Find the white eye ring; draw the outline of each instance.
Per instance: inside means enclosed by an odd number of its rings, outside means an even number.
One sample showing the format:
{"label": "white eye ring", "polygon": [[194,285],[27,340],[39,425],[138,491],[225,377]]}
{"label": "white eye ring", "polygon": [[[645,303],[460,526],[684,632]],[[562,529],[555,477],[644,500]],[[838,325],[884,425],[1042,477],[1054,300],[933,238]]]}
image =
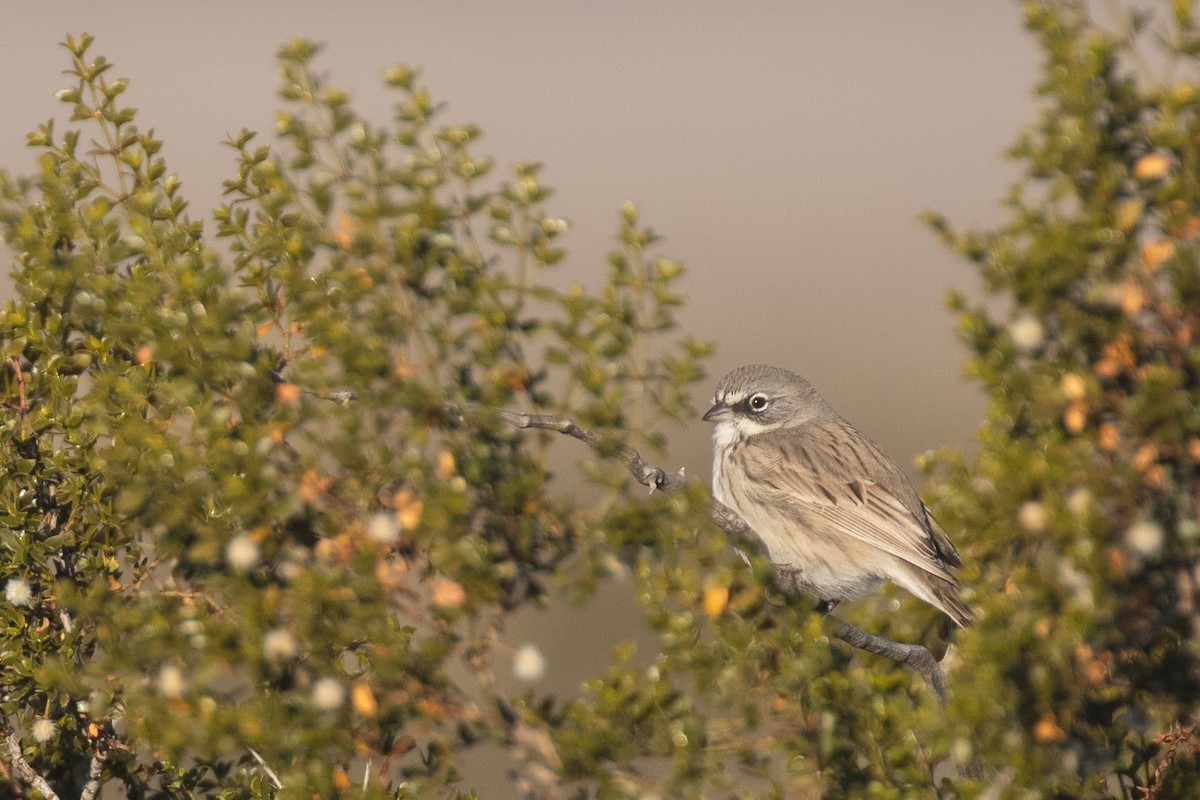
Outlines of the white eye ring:
{"label": "white eye ring", "polygon": [[768,397],[761,393],[756,393],[749,398],[747,406],[751,412],[762,412],[767,408],[770,402]]}

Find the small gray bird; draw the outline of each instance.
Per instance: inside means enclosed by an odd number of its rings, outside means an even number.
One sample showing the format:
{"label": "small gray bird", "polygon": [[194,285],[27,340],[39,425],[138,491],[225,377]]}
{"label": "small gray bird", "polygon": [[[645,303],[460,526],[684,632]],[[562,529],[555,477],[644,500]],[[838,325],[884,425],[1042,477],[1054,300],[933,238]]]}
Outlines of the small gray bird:
{"label": "small gray bird", "polygon": [[817,597],[828,610],[840,600],[858,599],[889,579],[945,613],[961,628],[970,624],[972,615],[958,598],[959,583],[950,568],[962,566],[960,556],[919,498],[909,479],[889,456],[835,412],[807,380],[786,370],[762,364],[737,368],[721,381],[704,420],[714,422],[713,496],[738,514],[754,531],[784,584]]}

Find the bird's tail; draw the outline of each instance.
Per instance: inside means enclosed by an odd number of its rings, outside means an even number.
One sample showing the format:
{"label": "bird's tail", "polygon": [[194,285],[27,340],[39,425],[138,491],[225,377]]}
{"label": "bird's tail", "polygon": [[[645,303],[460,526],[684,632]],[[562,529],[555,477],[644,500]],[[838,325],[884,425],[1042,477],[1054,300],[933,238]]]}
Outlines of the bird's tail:
{"label": "bird's tail", "polygon": [[974,616],[970,609],[959,599],[959,584],[950,573],[935,574],[907,565],[908,569],[895,573],[891,576],[894,581],[920,599],[940,610],[958,627],[965,628],[971,626]]}
{"label": "bird's tail", "polygon": [[957,583],[931,577],[927,584],[933,595],[932,603],[942,611],[960,628],[966,628],[970,626],[973,620],[974,616],[970,609],[959,599],[959,588]]}

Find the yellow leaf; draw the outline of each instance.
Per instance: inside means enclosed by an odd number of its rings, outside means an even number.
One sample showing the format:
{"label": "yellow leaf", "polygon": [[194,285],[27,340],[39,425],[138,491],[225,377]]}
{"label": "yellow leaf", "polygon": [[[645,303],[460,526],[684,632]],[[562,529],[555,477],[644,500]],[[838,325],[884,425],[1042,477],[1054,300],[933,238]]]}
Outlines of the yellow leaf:
{"label": "yellow leaf", "polygon": [[408,570],[408,564],[404,559],[396,557],[378,559],[375,566],[375,576],[381,587],[386,591],[396,591],[405,587]]}
{"label": "yellow leaf", "polygon": [[441,451],[438,456],[434,470],[435,474],[439,479],[446,480],[455,475],[456,471],[456,466],[455,459],[452,453],[448,451]]}
{"label": "yellow leaf", "polygon": [[1152,443],[1149,442],[1142,445],[1136,453],[1133,459],[1133,467],[1139,472],[1143,472],[1153,465],[1157,463],[1159,455],[1157,447]]}
{"label": "yellow leaf", "polygon": [[1134,176],[1140,180],[1152,180],[1160,178],[1167,174],[1171,165],[1170,159],[1162,153],[1154,152],[1143,156],[1134,164]]}
{"label": "yellow leaf", "polygon": [[1075,373],[1065,373],[1061,379],[1060,384],[1060,388],[1064,397],[1070,401],[1078,401],[1083,400],[1086,395],[1086,385],[1082,377]]}
{"label": "yellow leaf", "polygon": [[703,595],[703,607],[705,612],[710,618],[715,620],[721,616],[725,609],[728,603],[730,593],[728,587],[716,585],[705,588]]}
{"label": "yellow leaf", "polygon": [[1078,434],[1086,427],[1087,417],[1087,408],[1085,404],[1078,402],[1072,404],[1064,414],[1063,421],[1064,426],[1071,434]]}
{"label": "yellow leaf", "polygon": [[422,697],[417,700],[415,704],[415,708],[422,717],[437,719],[447,716],[450,710],[446,705],[436,700]]}
{"label": "yellow leaf", "polygon": [[1173,256],[1175,252],[1175,246],[1172,240],[1167,239],[1156,242],[1148,242],[1143,245],[1142,252],[1143,264],[1148,271],[1153,272],[1166,260]]}
{"label": "yellow leaf", "polygon": [[1136,280],[1128,280],[1122,286],[1120,298],[1121,298],[1121,307],[1126,316],[1132,318],[1137,316],[1141,311],[1145,305],[1145,293],[1141,285]]}
{"label": "yellow leaf", "polygon": [[378,706],[369,684],[360,682],[353,685],[350,695],[353,709],[359,714],[365,717],[375,717],[378,710]]}
{"label": "yellow leaf", "polygon": [[402,530],[414,530],[420,523],[423,512],[423,501],[419,498],[409,489],[402,489],[394,495],[393,501],[396,509],[396,519]]}
{"label": "yellow leaf", "polygon": [[1033,728],[1033,735],[1036,741],[1041,742],[1056,742],[1065,741],[1067,737],[1067,733],[1058,725],[1053,712],[1046,712],[1040,718]]}
{"label": "yellow leaf", "polygon": [[333,230],[333,237],[337,245],[343,249],[348,249],[352,243],[354,231],[357,225],[354,219],[345,213],[341,213],[338,217]]}

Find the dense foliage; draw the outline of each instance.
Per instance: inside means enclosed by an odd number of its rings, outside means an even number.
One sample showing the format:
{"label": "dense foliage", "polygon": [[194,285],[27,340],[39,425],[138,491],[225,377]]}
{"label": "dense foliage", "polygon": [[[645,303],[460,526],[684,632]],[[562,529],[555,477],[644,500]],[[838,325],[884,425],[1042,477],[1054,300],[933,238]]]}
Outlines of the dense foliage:
{"label": "dense foliage", "polygon": [[[175,797],[975,797],[1191,797],[1196,792],[1200,474],[1200,183],[1200,39],[1188,3],[1105,30],[1067,1],[1025,6],[1046,58],[1042,116],[1012,151],[1027,173],[1007,200],[1011,220],[994,232],[959,231],[937,216],[930,221],[984,276],[987,303],[954,297],[974,374],[991,402],[975,459],[945,452],[926,459],[929,502],[964,554],[964,584],[979,621],[949,649],[950,704],[942,708],[917,674],[840,644],[807,598],[780,597],[762,560],[741,561],[710,518],[704,486],[648,496],[628,479],[619,445],[660,454],[669,420],[687,417],[707,346],[675,331],[681,266],[663,258],[632,207],[621,208],[618,244],[597,287],[554,287],[564,223],[544,209],[550,195],[533,163],[496,178],[471,125],[449,125],[410,68],[385,73],[398,98],[390,125],[372,124],[314,70],[317,47],[297,40],[280,51],[283,105],[273,146],[244,131],[229,143],[237,163],[225,203],[204,223],[188,216],[183,188],[122,99],[127,86],[83,37],[67,39],[75,82],[59,94],[71,114],[67,131],[47,124],[30,136],[41,170],[29,180],[0,176],[0,229],[12,257],[17,297],[0,311],[0,587],[0,762],[8,795]],[[541,654],[506,638],[506,623],[524,607],[587,600],[611,576],[642,605],[657,651],[619,647],[573,697],[540,690]],[[838,608],[863,626],[900,641],[933,641],[941,626],[936,612],[898,593]],[[586,426],[597,447],[507,424],[512,410],[554,415]],[[589,488],[550,482],[549,449],[578,455]],[[467,769],[471,751],[500,748],[512,773],[498,783]]]}
{"label": "dense foliage", "polygon": [[960,651],[974,691],[960,694],[954,708],[962,739],[996,770],[1007,763],[1014,796],[1096,797],[1140,797],[1139,786],[1159,797],[1193,797],[1200,786],[1195,758],[1200,742],[1192,732],[1200,689],[1200,254],[1200,83],[1200,33],[1190,3],[1118,19],[1114,30],[1102,29],[1079,3],[1026,4],[1027,21],[1045,53],[1040,119],[1012,149],[1027,175],[1005,201],[1012,219],[996,231],[960,233],[936,218],[932,221],[979,269],[987,291],[1000,301],[977,305],[952,297],[972,357],[967,370],[985,386],[990,403],[980,456],[966,468],[947,461],[934,470],[936,508],[952,530],[970,531],[965,559],[979,570],[970,579],[986,612]]}
{"label": "dense foliage", "polygon": [[[6,182],[5,239],[16,256],[17,293],[0,318],[5,371],[0,453],[8,473],[0,494],[4,715],[35,767],[63,797],[81,793],[91,756],[133,796],[211,790],[267,795],[276,781],[299,796],[358,785],[441,796],[457,777],[455,750],[479,741],[503,741],[519,751],[561,711],[531,698],[501,698],[491,672],[510,660],[499,637],[505,618],[562,583],[584,591],[604,574],[609,552],[642,543],[604,521],[627,508],[622,466],[595,462],[588,475],[605,489],[596,508],[579,512],[546,492],[545,441],[501,423],[494,410],[508,406],[570,415],[602,438],[612,434],[654,449],[662,419],[688,414],[687,389],[708,346],[688,340],[667,341],[681,268],[649,253],[654,238],[623,208],[619,243],[600,291],[549,289],[541,274],[563,256],[555,243],[567,224],[544,213],[537,165],[519,165],[511,179],[487,182],[491,164],[469,150],[479,131],[470,126],[434,127],[434,104],[411,71],[400,66],[386,75],[399,97],[392,128],[374,128],[310,68],[318,48],[299,40],[283,49],[279,149],[257,146],[247,131],[230,142],[238,164],[212,232],[187,216],[181,187],[121,99],[126,88],[85,37],[68,39],[76,84],[59,93],[77,127],[58,135],[48,123],[29,138],[41,154],[41,173],[31,182]],[[469,664],[471,679],[450,678],[449,662]]]}

